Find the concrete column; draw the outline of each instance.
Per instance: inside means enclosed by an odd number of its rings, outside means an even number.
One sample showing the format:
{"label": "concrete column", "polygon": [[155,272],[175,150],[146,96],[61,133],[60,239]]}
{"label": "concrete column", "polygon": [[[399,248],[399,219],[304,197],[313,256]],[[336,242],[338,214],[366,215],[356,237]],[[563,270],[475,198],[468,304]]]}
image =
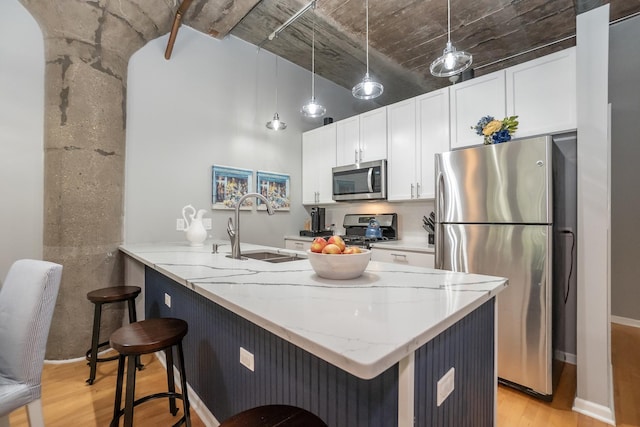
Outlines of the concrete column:
{"label": "concrete column", "polygon": [[[130,1],[20,0],[39,24],[44,34],[46,63],[45,79],[44,180],[44,259],[60,263],[64,266],[62,283],[52,324],[46,358],[63,359],[82,356],[90,345],[93,305],[87,301],[86,294],[93,289],[121,284],[123,279],[123,263],[117,249],[123,238],[123,212],[127,66],[130,55],[150,40],[169,31],[174,12],[170,8],[174,2],[146,0]],[[110,305],[103,315],[103,340],[122,322],[124,306]]]}

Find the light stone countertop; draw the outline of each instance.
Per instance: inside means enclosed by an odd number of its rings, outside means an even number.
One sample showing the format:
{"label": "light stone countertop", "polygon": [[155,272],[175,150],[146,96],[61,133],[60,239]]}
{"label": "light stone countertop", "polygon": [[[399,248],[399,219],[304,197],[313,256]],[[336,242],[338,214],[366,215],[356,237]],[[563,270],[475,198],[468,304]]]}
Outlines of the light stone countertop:
{"label": "light stone countertop", "polygon": [[[209,241],[202,247],[191,247],[186,243],[144,244],[124,244],[119,248],[122,252],[278,336],[356,376],[365,379],[374,378],[451,326],[505,288],[508,280],[502,278],[391,264],[371,261],[362,277],[349,280],[331,280],[317,277],[307,259],[275,264],[256,260],[237,260],[226,257],[231,249],[228,241],[218,241],[219,253],[213,255]],[[242,244],[242,252],[270,249],[288,253],[297,251]]]}

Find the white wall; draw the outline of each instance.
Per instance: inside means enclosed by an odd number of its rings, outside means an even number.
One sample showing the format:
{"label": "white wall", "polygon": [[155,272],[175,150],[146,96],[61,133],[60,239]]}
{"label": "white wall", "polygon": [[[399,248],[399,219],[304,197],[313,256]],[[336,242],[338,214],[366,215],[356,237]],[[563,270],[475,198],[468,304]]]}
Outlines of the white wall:
{"label": "white wall", "polygon": [[[233,211],[211,210],[211,168],[214,164],[291,174],[291,212],[279,212],[269,218],[264,212],[246,211],[241,212],[242,242],[282,246],[284,235],[297,234],[308,215],[301,203],[301,132],[320,126],[322,119],[304,119],[298,111],[311,95],[311,76],[309,71],[278,58],[278,110],[280,117],[289,127],[283,132],[270,131],[265,126],[275,113],[275,55],[231,36],[220,41],[184,26],[180,30],[171,60],[167,61],[163,56],[167,43],[167,35],[152,41],[130,58],[128,78],[125,207],[125,242],[184,241],[184,233],[175,231],[176,221],[187,203],[208,210],[206,217],[214,218],[210,237],[227,239],[226,224]],[[350,91],[316,76],[316,98],[327,107],[327,115],[337,120],[356,114],[355,108],[364,108],[362,104],[355,103]],[[375,104],[364,104],[371,109]]]}
{"label": "white wall", "polygon": [[44,70],[45,66],[43,37],[37,23],[17,0],[3,0],[0,4],[0,147],[2,152],[0,159],[0,225],[0,284],[13,261],[22,258],[42,259],[43,243],[43,172]]}

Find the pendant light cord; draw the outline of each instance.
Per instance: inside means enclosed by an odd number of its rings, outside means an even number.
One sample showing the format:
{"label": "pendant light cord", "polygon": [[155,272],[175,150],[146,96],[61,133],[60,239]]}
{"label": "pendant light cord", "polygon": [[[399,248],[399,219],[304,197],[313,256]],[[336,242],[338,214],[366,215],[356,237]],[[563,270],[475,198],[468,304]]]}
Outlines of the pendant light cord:
{"label": "pendant light cord", "polygon": [[316,98],[315,97],[314,92],[315,94],[315,7],[314,10],[312,29],[312,99]]}
{"label": "pendant light cord", "polygon": [[448,34],[448,40],[449,44],[451,42],[450,35],[450,0],[448,0]]}
{"label": "pendant light cord", "polygon": [[279,56],[275,55],[275,107],[277,113],[278,107],[278,57]]}
{"label": "pendant light cord", "polygon": [[369,38],[368,19],[369,15],[368,8],[368,0],[366,0],[366,75],[370,74],[369,73]]}

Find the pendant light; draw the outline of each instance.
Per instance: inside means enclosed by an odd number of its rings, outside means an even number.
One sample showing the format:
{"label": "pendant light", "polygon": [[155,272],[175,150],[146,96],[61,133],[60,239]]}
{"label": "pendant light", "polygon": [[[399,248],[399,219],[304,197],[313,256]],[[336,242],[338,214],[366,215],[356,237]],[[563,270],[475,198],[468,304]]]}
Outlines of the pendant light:
{"label": "pendant light", "polygon": [[384,88],[382,84],[371,79],[369,75],[369,40],[368,17],[368,0],[366,0],[366,72],[362,81],[353,87],[352,92],[353,96],[359,99],[371,99],[376,98],[382,94],[384,90]]}
{"label": "pendant light", "polygon": [[276,111],[272,120],[266,123],[266,127],[271,130],[277,131],[286,129],[287,124],[279,120],[279,116],[277,112],[278,102],[278,56],[275,56],[275,103]]}
{"label": "pendant light", "polygon": [[315,10],[314,13],[313,21],[312,40],[312,70],[311,68],[312,76],[311,99],[303,106],[301,112],[306,117],[314,118],[324,116],[326,112],[326,108],[317,102],[315,98]]}
{"label": "pendant light", "polygon": [[451,29],[450,22],[450,0],[447,0],[448,24],[448,40],[442,56],[439,57],[430,64],[430,71],[433,76],[440,77],[449,77],[461,73],[471,66],[472,62],[472,55],[463,51],[457,51],[451,43],[450,34]]}

